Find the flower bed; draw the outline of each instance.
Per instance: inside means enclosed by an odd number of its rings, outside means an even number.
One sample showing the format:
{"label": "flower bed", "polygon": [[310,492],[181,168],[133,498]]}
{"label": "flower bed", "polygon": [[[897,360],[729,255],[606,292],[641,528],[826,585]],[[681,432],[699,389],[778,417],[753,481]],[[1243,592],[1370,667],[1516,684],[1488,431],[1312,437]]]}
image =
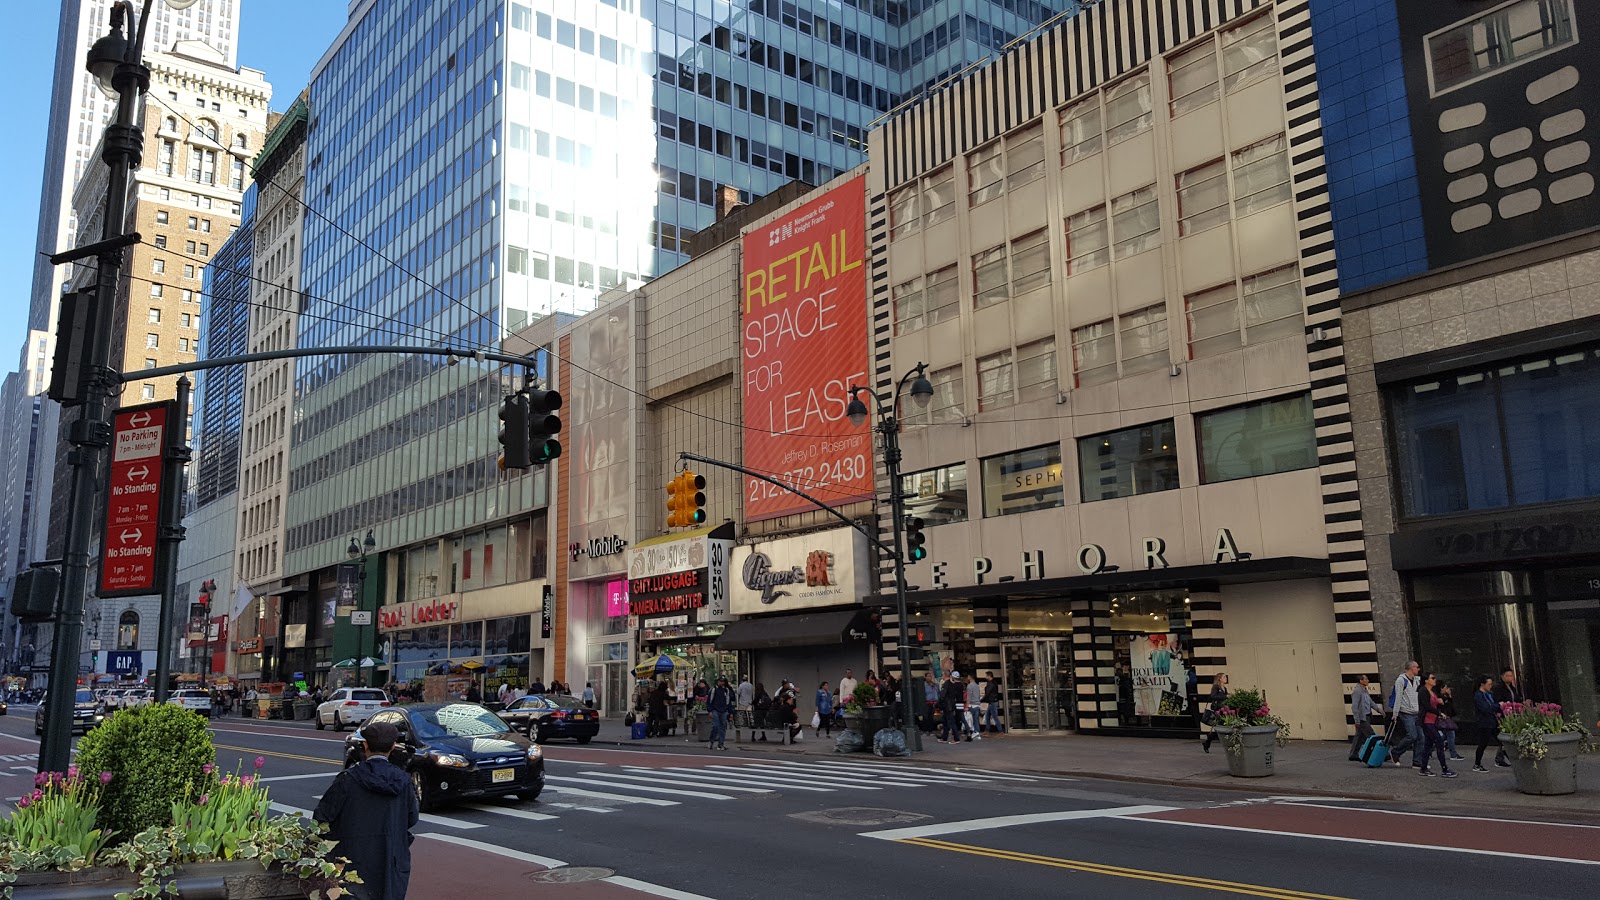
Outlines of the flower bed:
{"label": "flower bed", "polygon": [[1553,703],[1528,701],[1524,702],[1506,702],[1501,704],[1500,734],[1513,737],[1518,754],[1523,758],[1535,762],[1544,759],[1549,751],[1544,737],[1571,733],[1579,735],[1579,752],[1593,752],[1595,746],[1587,730],[1575,715],[1563,718],[1561,706]]}

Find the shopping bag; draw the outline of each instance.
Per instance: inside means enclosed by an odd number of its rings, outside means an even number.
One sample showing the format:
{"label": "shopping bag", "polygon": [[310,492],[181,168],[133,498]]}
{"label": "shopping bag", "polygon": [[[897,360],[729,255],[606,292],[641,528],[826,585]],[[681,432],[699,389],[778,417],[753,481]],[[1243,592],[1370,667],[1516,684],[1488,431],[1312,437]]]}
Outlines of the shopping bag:
{"label": "shopping bag", "polygon": [[820,727],[821,721],[820,713],[814,713],[810,723],[812,728]]}

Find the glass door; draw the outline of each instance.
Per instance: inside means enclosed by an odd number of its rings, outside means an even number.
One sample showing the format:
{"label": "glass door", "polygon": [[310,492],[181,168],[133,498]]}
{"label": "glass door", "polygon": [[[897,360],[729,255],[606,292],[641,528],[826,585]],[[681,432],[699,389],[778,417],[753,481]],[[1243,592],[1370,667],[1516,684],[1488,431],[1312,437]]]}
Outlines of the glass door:
{"label": "glass door", "polygon": [[1008,729],[1025,730],[1069,729],[1074,727],[1075,717],[1069,642],[1055,639],[1002,643],[1002,657],[1006,675],[1005,686],[1006,720]]}
{"label": "glass door", "polygon": [[1008,730],[1040,729],[1042,725],[1039,704],[1039,680],[1034,641],[1002,644],[1002,656],[1005,673],[1005,720]]}

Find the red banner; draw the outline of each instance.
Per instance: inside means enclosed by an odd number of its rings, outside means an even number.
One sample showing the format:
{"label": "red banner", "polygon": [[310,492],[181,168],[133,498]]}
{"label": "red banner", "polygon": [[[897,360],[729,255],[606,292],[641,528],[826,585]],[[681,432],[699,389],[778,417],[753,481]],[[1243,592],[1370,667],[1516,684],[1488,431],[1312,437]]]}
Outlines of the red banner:
{"label": "red banner", "polygon": [[161,522],[163,466],[170,401],[117,410],[114,419],[109,485],[100,566],[99,596],[106,597],[157,593],[157,583],[158,533]]}
{"label": "red banner", "polygon": [[[871,425],[853,426],[846,415],[849,386],[869,384],[869,320],[865,258],[865,178],[856,178],[780,219],[745,234],[743,243],[742,334],[745,467],[774,476],[832,506],[873,496]],[[746,477],[745,510],[749,522],[813,509],[808,501],[757,479]]]}

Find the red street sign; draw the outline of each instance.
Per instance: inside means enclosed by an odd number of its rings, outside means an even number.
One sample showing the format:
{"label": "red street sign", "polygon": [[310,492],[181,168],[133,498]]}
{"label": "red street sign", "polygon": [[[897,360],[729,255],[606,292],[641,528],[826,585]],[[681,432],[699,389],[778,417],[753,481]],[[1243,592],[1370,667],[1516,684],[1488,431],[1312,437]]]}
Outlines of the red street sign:
{"label": "red street sign", "polygon": [[114,419],[110,473],[100,567],[99,597],[110,597],[157,593],[158,533],[161,523],[166,426],[171,417],[170,401],[117,410]]}

